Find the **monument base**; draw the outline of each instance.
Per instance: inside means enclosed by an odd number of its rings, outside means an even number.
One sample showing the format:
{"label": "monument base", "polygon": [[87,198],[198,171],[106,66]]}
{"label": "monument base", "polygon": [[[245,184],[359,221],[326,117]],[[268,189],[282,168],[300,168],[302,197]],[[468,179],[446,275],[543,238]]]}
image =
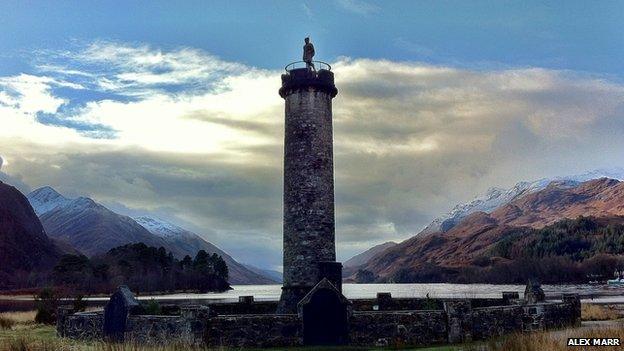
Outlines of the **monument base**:
{"label": "monument base", "polygon": [[277,309],[276,314],[297,314],[297,306],[300,301],[312,290],[313,286],[283,286],[281,296],[278,305]]}

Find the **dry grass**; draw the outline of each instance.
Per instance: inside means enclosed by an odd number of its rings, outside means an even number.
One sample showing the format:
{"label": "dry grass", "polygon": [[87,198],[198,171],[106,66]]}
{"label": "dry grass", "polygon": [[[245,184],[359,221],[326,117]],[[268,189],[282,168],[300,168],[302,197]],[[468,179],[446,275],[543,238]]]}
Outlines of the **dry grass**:
{"label": "dry grass", "polygon": [[0,316],[0,330],[7,330],[12,329],[12,328],[15,323],[15,322],[11,320]]}
{"label": "dry grass", "polygon": [[[36,324],[20,325],[9,332],[0,330],[0,351],[107,351],[223,351],[241,350],[237,349],[214,348],[210,349],[202,347],[190,347],[187,345],[137,345],[132,343],[116,344],[112,344],[101,342],[86,342],[67,339],[56,337],[55,327]],[[258,351],[358,351],[368,350],[371,348],[362,348],[354,347],[350,348],[336,347],[303,347],[301,348],[280,348],[256,350]],[[455,346],[443,346],[423,349],[419,349],[416,351],[456,351],[462,349]]]}
{"label": "dry grass", "polygon": [[599,305],[591,304],[582,304],[581,309],[581,314],[582,320],[587,321],[596,321],[613,320],[621,318],[620,313],[612,307],[608,306]]}
{"label": "dry grass", "polygon": [[16,324],[29,324],[34,323],[34,319],[37,311],[21,311],[19,312],[8,312],[0,313],[0,318],[5,319],[12,321]]}
{"label": "dry grass", "polygon": [[26,312],[8,312],[0,313],[0,330],[11,330],[16,326],[22,324],[30,324],[34,323],[34,319],[35,313],[34,311],[30,311]]}
{"label": "dry grass", "polygon": [[542,332],[526,334],[515,334],[504,338],[498,341],[492,341],[487,344],[486,350],[493,351],[542,351],[546,350],[553,351],[568,351],[572,349],[581,349],[585,351],[596,350],[605,350],[605,347],[596,346],[592,347],[583,346],[582,348],[578,347],[567,346],[568,338],[618,338],[624,341],[624,328],[615,327],[607,327],[587,329],[579,329],[565,330],[550,332]]}

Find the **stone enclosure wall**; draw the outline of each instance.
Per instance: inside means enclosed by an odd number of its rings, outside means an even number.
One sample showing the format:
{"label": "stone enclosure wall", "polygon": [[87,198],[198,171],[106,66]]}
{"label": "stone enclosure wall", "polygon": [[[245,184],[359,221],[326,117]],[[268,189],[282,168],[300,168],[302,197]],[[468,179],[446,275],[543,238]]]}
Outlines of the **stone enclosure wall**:
{"label": "stone enclosure wall", "polygon": [[421,345],[443,343],[447,340],[448,331],[446,315],[444,311],[394,311],[390,312],[354,312],[350,320],[349,328],[350,344],[364,346],[388,346]]}
{"label": "stone enclosure wall", "polygon": [[181,316],[164,316],[141,315],[137,316],[129,316],[127,323],[127,329],[123,339],[141,344],[151,344],[155,345],[166,344],[199,345],[203,344],[203,337],[206,326],[206,322],[193,318],[189,318]]}
{"label": "stone enclosure wall", "polygon": [[[144,344],[170,344],[199,345],[203,344],[209,318],[208,309],[203,306],[187,306],[181,308],[178,315],[127,315],[123,340]],[[58,309],[57,324],[57,334],[62,337],[91,341],[106,339],[104,323],[105,317],[103,311],[70,313],[68,307],[62,307]]]}
{"label": "stone enclosure wall", "polygon": [[292,314],[290,315],[240,315],[218,316],[210,319],[208,329],[206,335],[206,345],[214,347],[222,346],[237,347],[276,347],[299,346],[303,345],[303,327],[297,315]]}
{"label": "stone enclosure wall", "polygon": [[103,337],[103,330],[104,316],[103,312],[81,312],[73,314],[68,314],[71,310],[60,308],[57,317],[57,333],[59,336],[74,339],[90,341],[93,340],[101,340]]}
{"label": "stone enclosure wall", "polygon": [[[397,346],[410,345],[417,346],[482,340],[514,332],[529,331],[580,325],[580,301],[577,296],[565,296],[561,302],[540,302],[533,304],[513,304],[502,306],[473,307],[487,305],[486,300],[438,300],[434,303],[425,299],[395,299],[386,295],[378,299],[352,300],[353,310],[348,321],[348,344],[362,346]],[[181,306],[177,315],[163,316],[129,315],[126,322],[125,339],[140,343],[153,344],[171,343],[193,345],[203,344],[214,347],[282,347],[303,345],[305,327],[302,317],[296,314],[281,315],[268,313],[269,307],[276,307],[275,303],[255,302],[243,299],[239,303],[199,306]],[[76,339],[96,340],[105,338],[103,330],[104,316],[103,312],[85,312],[72,314],[67,308],[60,308],[57,329],[60,336]],[[423,305],[438,306],[442,307],[431,310],[385,310],[391,306],[399,308]],[[261,311],[261,314],[244,314],[247,305],[247,311]],[[215,311],[239,313],[235,314],[220,314]]]}

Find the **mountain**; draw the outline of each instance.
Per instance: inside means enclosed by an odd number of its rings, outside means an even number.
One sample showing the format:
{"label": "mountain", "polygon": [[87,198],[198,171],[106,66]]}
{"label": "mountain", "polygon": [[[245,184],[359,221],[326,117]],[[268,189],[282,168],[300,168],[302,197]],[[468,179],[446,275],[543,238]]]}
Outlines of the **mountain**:
{"label": "mountain", "polygon": [[38,278],[36,273],[48,271],[65,252],[52,240],[46,234],[45,230],[25,196],[15,188],[0,181],[0,289],[23,287],[26,283],[35,284]]}
{"label": "mountain", "polygon": [[134,220],[153,234],[161,238],[166,242],[168,247],[175,247],[178,253],[177,256],[182,256],[187,255],[194,257],[199,250],[204,250],[210,254],[216,253],[222,257],[228,266],[231,284],[272,284],[277,282],[274,278],[264,272],[251,269],[247,266],[241,264],[236,261],[226,253],[214,245],[208,242],[195,233],[191,232],[164,220],[148,216],[134,217]]}
{"label": "mountain", "polygon": [[[152,234],[129,217],[120,215],[95,202],[91,198],[81,197],[66,201],[61,199],[61,195],[56,196],[47,188],[45,192],[52,203],[33,201],[37,212],[40,213],[40,219],[46,231],[50,236],[67,242],[83,253],[89,256],[106,252],[110,249],[130,243],[137,243],[141,242],[149,246],[158,247],[167,246],[166,241]],[[40,200],[41,189],[29,194],[29,198]]]}
{"label": "mountain", "polygon": [[[468,215],[447,231],[415,236],[375,256],[359,268],[368,272],[379,281],[436,281],[443,276],[448,280],[452,272],[481,265],[488,265],[509,259],[495,255],[496,249],[510,237],[521,243],[518,247],[524,247],[534,245],[531,241],[523,242],[525,236],[538,237],[549,234],[553,229],[546,230],[541,234],[534,231],[550,226],[561,225],[561,221],[567,218],[572,219],[582,216],[590,216],[612,223],[624,223],[624,183],[614,179],[601,178],[572,185],[569,180],[552,182],[542,189],[525,195],[500,206],[489,213],[483,212],[475,212]],[[566,235],[565,231],[557,231],[557,236],[549,240],[561,240],[560,235]]]}
{"label": "mountain", "polygon": [[375,246],[361,253],[354,256],[348,260],[343,263],[344,268],[357,267],[361,265],[364,264],[376,255],[385,250],[398,245],[394,242],[390,241]]}
{"label": "mountain", "polygon": [[215,253],[222,256],[228,266],[231,284],[271,284],[276,282],[272,279],[252,271],[236,261],[226,253],[194,233],[168,222],[147,216],[132,218],[118,214],[89,198],[81,197],[74,199],[68,199],[50,187],[43,187],[30,193],[28,199],[39,216],[44,227],[51,237],[67,242],[86,255],[91,256],[104,253],[113,248],[128,244],[140,242],[153,247],[164,247],[180,259],[187,255],[194,258],[199,250],[204,250],[209,253]]}
{"label": "mountain", "polygon": [[59,206],[63,206],[69,203],[71,200],[63,196],[52,188],[48,186],[46,186],[36,190],[27,195],[28,200],[38,216],[40,216],[45,213]]}
{"label": "mountain", "polygon": [[246,264],[244,264],[245,267],[254,272],[258,274],[262,275],[271,279],[276,283],[280,283],[280,285],[283,281],[283,273],[279,271],[260,268],[252,265]]}
{"label": "mountain", "polygon": [[624,180],[624,168],[607,168],[594,170],[584,173],[575,175],[550,178],[545,178],[530,182],[519,182],[509,189],[497,188],[491,188],[483,195],[477,197],[469,202],[456,205],[451,211],[435,219],[420,233],[427,234],[438,232],[445,232],[451,229],[464,218],[473,213],[478,212],[484,212],[489,213],[501,206],[521,197],[541,190],[545,188],[552,182],[557,182],[563,186],[565,185],[573,187],[584,181],[602,178],[608,178],[620,180]]}

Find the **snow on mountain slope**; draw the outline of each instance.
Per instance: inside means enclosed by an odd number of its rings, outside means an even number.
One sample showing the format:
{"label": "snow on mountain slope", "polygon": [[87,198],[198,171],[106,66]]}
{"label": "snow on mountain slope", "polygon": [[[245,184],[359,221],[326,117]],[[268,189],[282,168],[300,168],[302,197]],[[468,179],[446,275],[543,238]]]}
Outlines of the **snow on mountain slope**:
{"label": "snow on mountain slope", "polygon": [[187,236],[190,232],[178,226],[166,221],[156,218],[148,216],[141,216],[132,218],[138,223],[155,235],[165,238],[173,238],[183,236]]}
{"label": "snow on mountain slope", "polygon": [[491,188],[483,195],[477,197],[471,201],[457,205],[449,212],[433,220],[420,234],[425,234],[437,232],[446,232],[455,226],[460,220],[473,213],[478,211],[489,213],[501,206],[524,196],[541,190],[545,188],[552,182],[556,182],[561,186],[573,187],[584,181],[606,177],[619,180],[624,180],[624,168],[617,167],[613,168],[599,169],[580,174],[568,176],[562,176],[551,178],[545,178],[530,182],[523,181],[516,184],[511,188],[507,189],[499,188]]}
{"label": "snow on mountain slope", "polygon": [[63,206],[68,204],[71,200],[66,198],[57,192],[52,188],[48,186],[45,186],[34,191],[27,195],[28,200],[38,216],[40,216],[52,210],[58,206]]}

